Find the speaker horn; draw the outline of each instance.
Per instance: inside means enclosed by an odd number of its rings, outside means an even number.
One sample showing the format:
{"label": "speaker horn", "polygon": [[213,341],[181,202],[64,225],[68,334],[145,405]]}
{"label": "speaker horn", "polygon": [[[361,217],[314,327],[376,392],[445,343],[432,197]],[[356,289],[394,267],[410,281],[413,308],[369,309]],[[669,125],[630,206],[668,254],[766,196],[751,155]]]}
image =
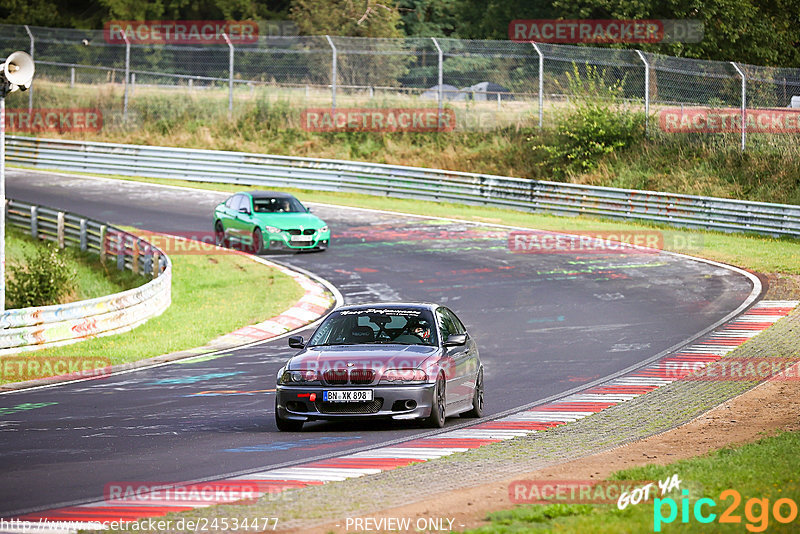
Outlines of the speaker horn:
{"label": "speaker horn", "polygon": [[17,51],[8,56],[2,66],[0,73],[0,78],[11,86],[9,91],[14,91],[17,89],[26,90],[31,86],[35,70],[33,58],[27,53],[21,51]]}

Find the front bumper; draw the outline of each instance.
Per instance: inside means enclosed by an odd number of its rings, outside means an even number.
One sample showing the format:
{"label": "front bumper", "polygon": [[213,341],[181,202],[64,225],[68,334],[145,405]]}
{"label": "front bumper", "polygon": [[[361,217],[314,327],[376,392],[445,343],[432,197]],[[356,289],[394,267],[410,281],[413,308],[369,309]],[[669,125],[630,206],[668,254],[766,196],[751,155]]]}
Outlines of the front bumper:
{"label": "front bumper", "polygon": [[[428,417],[432,410],[434,384],[417,384],[413,385],[362,386],[334,387],[318,386],[306,387],[278,385],[276,391],[278,414],[281,418],[302,421],[373,418],[398,419],[416,419]],[[322,402],[323,391],[336,389],[368,389],[373,391],[373,406],[369,403],[338,403]],[[317,397],[315,401],[310,400],[312,393]],[[408,407],[409,403],[414,407]]]}
{"label": "front bumper", "polygon": [[322,233],[318,232],[313,235],[311,241],[293,241],[292,236],[288,232],[284,231],[279,233],[264,233],[265,248],[272,250],[300,250],[323,249],[327,248],[330,242],[330,231]]}

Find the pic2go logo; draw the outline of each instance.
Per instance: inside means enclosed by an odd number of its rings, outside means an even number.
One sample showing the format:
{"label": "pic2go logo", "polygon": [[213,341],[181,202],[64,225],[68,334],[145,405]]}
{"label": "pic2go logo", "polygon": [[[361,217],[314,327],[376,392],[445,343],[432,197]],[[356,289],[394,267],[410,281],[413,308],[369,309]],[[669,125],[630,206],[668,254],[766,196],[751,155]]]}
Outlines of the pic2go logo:
{"label": "pic2go logo", "polygon": [[[792,523],[798,516],[798,507],[796,502],[789,498],[781,498],[776,500],[770,509],[770,500],[766,498],[749,498],[745,504],[744,509],[744,514],[747,521],[746,529],[751,532],[764,532],[769,526],[770,511],[776,521],[783,524]],[[684,489],[680,501],[681,523],[688,524],[690,520],[690,509],[697,522],[705,524],[714,522],[717,517],[711,510],[718,505],[712,498],[702,498],[695,501],[693,506],[689,503],[688,490]],[[673,498],[654,498],[654,532],[662,532],[662,524],[669,524],[676,520],[679,510],[678,504]],[[718,522],[725,523],[742,524],[742,516],[735,514],[742,501],[741,494],[737,490],[729,489],[721,492],[719,498],[722,501],[732,498],[732,502],[719,517]]]}

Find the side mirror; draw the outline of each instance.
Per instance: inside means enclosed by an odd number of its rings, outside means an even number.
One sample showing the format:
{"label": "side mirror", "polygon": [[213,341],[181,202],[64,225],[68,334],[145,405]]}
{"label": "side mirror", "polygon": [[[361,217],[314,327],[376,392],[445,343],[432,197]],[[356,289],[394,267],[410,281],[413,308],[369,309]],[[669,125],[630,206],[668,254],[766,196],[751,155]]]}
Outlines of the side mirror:
{"label": "side mirror", "polygon": [[245,207],[241,207],[238,211],[241,213],[250,215],[250,211],[249,208]]}
{"label": "side mirror", "polygon": [[306,207],[306,211],[309,213],[313,212],[312,211],[310,207]]}
{"label": "side mirror", "polygon": [[302,336],[293,336],[288,338],[288,343],[289,347],[298,349],[302,349],[306,346]]}
{"label": "side mirror", "polygon": [[444,347],[461,346],[466,345],[467,338],[467,334],[455,334],[448,336],[444,343]]}

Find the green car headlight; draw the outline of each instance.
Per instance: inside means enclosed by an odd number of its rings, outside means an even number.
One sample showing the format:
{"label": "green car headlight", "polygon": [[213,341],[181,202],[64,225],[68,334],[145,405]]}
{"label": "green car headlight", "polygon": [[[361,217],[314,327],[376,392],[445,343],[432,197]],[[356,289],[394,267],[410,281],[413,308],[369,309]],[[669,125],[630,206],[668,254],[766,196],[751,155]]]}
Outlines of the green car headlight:
{"label": "green car headlight", "polygon": [[323,233],[328,232],[329,228],[327,225],[317,230],[318,233]]}
{"label": "green car headlight", "polygon": [[264,229],[269,233],[279,233],[283,231],[279,228],[271,226],[265,226]]}

